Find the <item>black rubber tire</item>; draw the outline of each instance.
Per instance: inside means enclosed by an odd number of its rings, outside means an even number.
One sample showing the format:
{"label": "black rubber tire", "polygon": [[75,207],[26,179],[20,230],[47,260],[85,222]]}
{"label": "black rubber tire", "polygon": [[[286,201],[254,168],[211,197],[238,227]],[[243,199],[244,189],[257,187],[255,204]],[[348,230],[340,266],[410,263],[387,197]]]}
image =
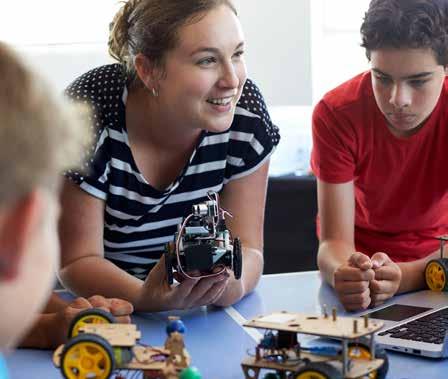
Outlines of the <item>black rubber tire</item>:
{"label": "black rubber tire", "polygon": [[115,319],[112,314],[102,309],[96,308],[90,308],[92,309],[87,309],[80,312],[73,318],[68,329],[68,339],[75,337],[74,331],[75,331],[78,322],[82,319],[90,316],[103,318],[105,322],[103,323],[115,323]]}
{"label": "black rubber tire", "polygon": [[106,379],[110,378],[112,374],[115,369],[115,361],[113,348],[109,342],[101,336],[94,334],[84,333],[86,334],[80,334],[76,336],[71,339],[65,344],[61,354],[60,367],[61,372],[64,378],[69,379],[75,377],[66,371],[70,369],[70,367],[65,367],[69,364],[66,364],[66,357],[68,362],[73,361],[73,358],[67,358],[67,355],[72,347],[78,344],[89,343],[96,345],[98,349],[103,350],[105,354],[105,359],[110,361],[110,365],[109,369],[105,369],[101,376],[95,377],[98,379]]}
{"label": "black rubber tire", "polygon": [[309,372],[315,372],[320,374],[327,379],[343,379],[342,373],[333,366],[327,363],[323,362],[310,362],[301,368],[293,374],[292,379],[299,379],[299,375],[308,373]]}
{"label": "black rubber tire", "polygon": [[173,266],[172,262],[173,256],[174,255],[171,250],[171,244],[173,243],[167,243],[165,246],[165,266],[167,277],[167,281],[169,285],[172,285],[174,281],[173,270]]}
{"label": "black rubber tire", "polygon": [[375,352],[375,357],[379,359],[383,359],[384,361],[383,365],[377,370],[377,378],[375,379],[385,379],[388,372],[389,366],[389,361],[385,349],[378,347],[376,347]]}
{"label": "black rubber tire", "polygon": [[233,267],[234,275],[235,279],[239,280],[241,278],[242,272],[242,248],[240,239],[238,237],[234,239],[233,246]]}

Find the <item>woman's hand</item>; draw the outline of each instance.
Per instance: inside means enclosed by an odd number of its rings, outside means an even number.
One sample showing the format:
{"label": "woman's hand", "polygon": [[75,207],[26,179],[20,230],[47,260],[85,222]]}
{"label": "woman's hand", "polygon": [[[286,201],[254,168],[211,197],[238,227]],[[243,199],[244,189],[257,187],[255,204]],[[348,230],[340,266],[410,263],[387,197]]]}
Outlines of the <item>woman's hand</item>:
{"label": "woman's hand", "polygon": [[171,285],[168,284],[167,275],[165,267],[165,256],[163,255],[159,261],[150,272],[142,287],[140,296],[136,306],[137,310],[146,312],[153,311],[161,311],[175,309],[185,309],[212,304],[222,295],[229,281],[229,273],[225,270],[219,275],[206,278],[187,278],[177,274],[177,279],[180,280],[179,284]]}

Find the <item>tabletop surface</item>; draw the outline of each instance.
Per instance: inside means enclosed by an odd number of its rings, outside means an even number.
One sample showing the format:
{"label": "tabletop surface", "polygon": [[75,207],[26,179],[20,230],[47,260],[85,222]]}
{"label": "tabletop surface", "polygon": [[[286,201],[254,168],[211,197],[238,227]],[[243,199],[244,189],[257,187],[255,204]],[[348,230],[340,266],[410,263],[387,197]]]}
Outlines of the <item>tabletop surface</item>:
{"label": "tabletop surface", "polygon": [[[185,340],[186,346],[192,358],[193,365],[199,368],[204,379],[231,379],[244,378],[240,364],[248,352],[253,354],[255,345],[261,335],[257,329],[243,328],[242,324],[253,317],[278,311],[301,312],[321,314],[324,304],[329,309],[335,306],[341,315],[345,314],[341,305],[335,297],[332,289],[321,280],[319,272],[306,272],[263,276],[256,290],[236,305],[225,309],[210,307],[203,307],[185,311],[148,314],[140,314],[133,316],[133,322],[137,324],[142,334],[141,343],[158,346],[162,346],[166,337],[165,328],[168,315],[179,315],[186,326]],[[387,378],[392,379],[444,379],[448,377],[448,360],[423,358],[388,351],[390,369]],[[44,379],[61,378],[61,374],[52,364],[52,351],[20,349],[5,358],[10,371],[11,379]],[[391,302],[406,302],[406,294],[394,298]]]}

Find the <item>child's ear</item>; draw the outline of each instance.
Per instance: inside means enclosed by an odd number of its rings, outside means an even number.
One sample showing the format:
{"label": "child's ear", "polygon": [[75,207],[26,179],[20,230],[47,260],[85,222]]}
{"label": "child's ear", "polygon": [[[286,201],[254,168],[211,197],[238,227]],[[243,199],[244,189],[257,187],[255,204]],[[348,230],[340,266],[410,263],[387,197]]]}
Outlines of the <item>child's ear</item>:
{"label": "child's ear", "polygon": [[24,254],[27,250],[27,247],[32,236],[41,221],[42,209],[42,203],[40,195],[38,191],[34,190],[4,207],[0,207],[0,281],[10,280],[14,280],[19,273]]}

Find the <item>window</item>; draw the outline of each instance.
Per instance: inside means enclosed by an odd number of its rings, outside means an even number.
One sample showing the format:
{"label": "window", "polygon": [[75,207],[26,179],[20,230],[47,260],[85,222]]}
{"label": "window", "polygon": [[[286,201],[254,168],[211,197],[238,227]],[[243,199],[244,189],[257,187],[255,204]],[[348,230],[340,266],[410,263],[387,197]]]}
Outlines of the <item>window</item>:
{"label": "window", "polygon": [[326,0],[312,0],[311,5],[311,39],[313,103],[317,102],[329,90],[368,68],[368,62],[365,56],[364,49],[360,47],[361,40],[359,31],[364,15],[368,8],[370,0],[346,0],[342,1]]}
{"label": "window", "polygon": [[94,43],[107,41],[108,31],[108,26],[114,15],[121,5],[117,0],[60,0],[20,1],[0,0],[0,35],[2,40],[14,45],[44,45],[65,44]]}

